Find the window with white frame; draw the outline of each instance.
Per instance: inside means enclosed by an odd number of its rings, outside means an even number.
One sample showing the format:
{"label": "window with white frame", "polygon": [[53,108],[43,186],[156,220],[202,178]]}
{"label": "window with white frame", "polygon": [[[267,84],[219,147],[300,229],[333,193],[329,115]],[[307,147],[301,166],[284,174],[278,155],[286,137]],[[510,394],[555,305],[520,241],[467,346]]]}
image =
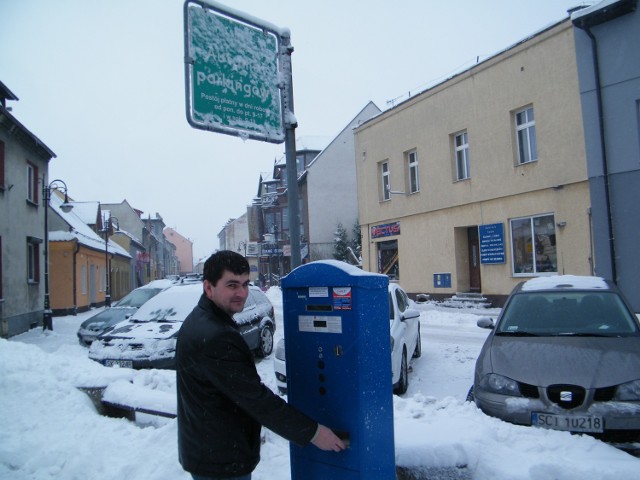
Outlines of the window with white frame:
{"label": "window with white frame", "polygon": [[467,130],[454,135],[454,140],[456,163],[456,180],[462,180],[470,178],[469,165],[469,152],[468,135]]}
{"label": "window with white frame", "polygon": [[510,224],[512,244],[512,262],[514,276],[528,276],[549,273],[557,273],[557,258],[555,218],[553,214],[544,214],[542,215],[519,218],[510,220]]}
{"label": "window with white frame", "polygon": [[38,188],[38,168],[34,165],[28,161],[27,166],[27,200],[37,205],[38,199],[38,194],[37,196]]}
{"label": "window with white frame", "polygon": [[515,124],[517,140],[518,154],[518,164],[524,164],[537,160],[537,141],[535,125],[534,111],[533,107],[529,107],[515,112]]}
{"label": "window with white frame", "polygon": [[407,176],[408,186],[408,193],[415,193],[419,192],[420,188],[419,181],[419,173],[417,152],[415,150],[407,153],[406,155],[408,178]]}
{"label": "window with white frame", "polygon": [[390,178],[389,161],[384,161],[379,164],[380,191],[380,197],[381,201],[385,201],[390,200],[391,195]]}

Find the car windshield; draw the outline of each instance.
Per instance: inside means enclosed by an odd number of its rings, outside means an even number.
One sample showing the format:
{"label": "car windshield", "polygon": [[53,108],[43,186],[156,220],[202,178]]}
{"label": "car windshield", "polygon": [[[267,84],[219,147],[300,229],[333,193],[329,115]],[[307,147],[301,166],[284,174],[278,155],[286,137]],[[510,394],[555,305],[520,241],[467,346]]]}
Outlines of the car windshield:
{"label": "car windshield", "polygon": [[119,307],[134,307],[138,308],[147,301],[151,298],[158,294],[162,289],[158,288],[139,288],[132,291],[116,303],[113,305]]}
{"label": "car windshield", "polygon": [[553,292],[545,291],[543,292],[527,292],[514,295],[506,306],[496,330],[498,335],[539,336],[571,335],[576,336],[621,336],[638,335],[640,331],[637,320],[629,311],[619,295],[614,292],[602,291],[577,291],[573,292],[561,291]]}

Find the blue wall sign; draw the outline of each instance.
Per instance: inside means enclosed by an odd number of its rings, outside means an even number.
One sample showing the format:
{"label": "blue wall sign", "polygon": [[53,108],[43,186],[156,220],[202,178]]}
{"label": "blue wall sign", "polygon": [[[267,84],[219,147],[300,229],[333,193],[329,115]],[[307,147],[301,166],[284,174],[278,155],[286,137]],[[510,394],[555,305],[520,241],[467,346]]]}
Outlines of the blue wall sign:
{"label": "blue wall sign", "polygon": [[504,227],[502,223],[494,223],[496,224],[479,225],[480,255],[481,264],[501,264],[505,263]]}
{"label": "blue wall sign", "polygon": [[451,273],[437,273],[433,275],[434,288],[451,288]]}

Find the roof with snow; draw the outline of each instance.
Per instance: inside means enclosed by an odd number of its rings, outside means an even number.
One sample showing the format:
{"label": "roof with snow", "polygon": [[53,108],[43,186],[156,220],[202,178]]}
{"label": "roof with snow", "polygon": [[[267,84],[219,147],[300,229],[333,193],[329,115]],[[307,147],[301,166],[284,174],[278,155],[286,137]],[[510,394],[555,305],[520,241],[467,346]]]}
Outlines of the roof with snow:
{"label": "roof with snow", "polygon": [[98,219],[98,215],[100,204],[98,201],[94,201],[78,202],[74,201],[69,203],[73,206],[72,212],[78,217],[87,225],[95,225]]}
{"label": "roof with snow", "polygon": [[[50,207],[63,221],[69,225],[71,231],[53,231],[48,233],[49,241],[69,241],[76,240],[82,245],[97,250],[105,250],[105,241],[85,223],[82,221],[81,217],[74,213],[75,207],[69,212],[65,212],[60,208],[64,201],[57,195],[51,195],[50,202]],[[128,258],[132,257],[124,248],[109,239],[107,249],[107,252]]]}

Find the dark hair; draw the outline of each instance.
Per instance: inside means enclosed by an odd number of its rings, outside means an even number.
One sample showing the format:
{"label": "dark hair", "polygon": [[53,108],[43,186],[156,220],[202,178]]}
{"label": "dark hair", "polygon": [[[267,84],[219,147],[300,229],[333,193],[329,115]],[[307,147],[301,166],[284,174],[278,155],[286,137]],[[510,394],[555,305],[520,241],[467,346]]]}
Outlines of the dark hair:
{"label": "dark hair", "polygon": [[225,270],[237,275],[245,274],[250,272],[250,267],[248,262],[245,257],[231,250],[223,250],[212,254],[206,261],[203,270],[203,278],[215,286],[219,279],[222,277]]}

